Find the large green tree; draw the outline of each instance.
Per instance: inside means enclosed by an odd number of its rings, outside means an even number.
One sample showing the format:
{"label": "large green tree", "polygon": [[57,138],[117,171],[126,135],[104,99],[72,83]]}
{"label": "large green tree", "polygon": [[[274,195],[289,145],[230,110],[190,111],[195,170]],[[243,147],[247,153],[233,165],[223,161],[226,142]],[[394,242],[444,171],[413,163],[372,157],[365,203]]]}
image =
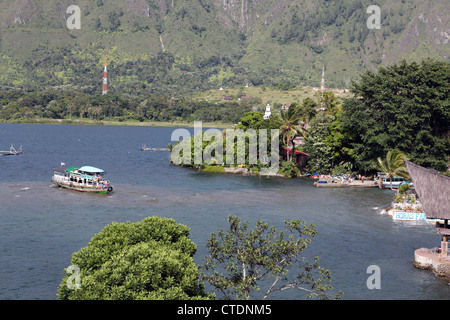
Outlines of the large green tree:
{"label": "large green tree", "polygon": [[386,154],[389,150],[397,148],[408,154],[411,160],[419,165],[445,171],[450,151],[450,98],[450,63],[428,59],[420,63],[414,62],[409,63],[405,61],[386,67],[380,67],[377,72],[368,71],[362,75],[359,83],[352,82],[351,91],[355,96],[344,101],[345,123],[347,130],[351,131],[355,138],[354,146],[356,157],[356,163],[360,170],[365,171],[371,170],[377,158]]}
{"label": "large green tree", "polygon": [[320,112],[311,122],[311,126],[308,130],[309,133],[305,140],[304,151],[310,156],[310,160],[308,161],[307,168],[310,172],[327,173],[331,172],[334,157],[333,154],[333,148],[329,143],[325,143],[327,138],[330,134],[330,127],[335,119],[334,116],[325,114],[324,112]]}
{"label": "large green tree", "polygon": [[78,276],[81,287],[77,288],[73,286],[73,269],[68,268],[58,291],[58,298],[64,300],[103,300],[174,299],[178,300],[193,299],[212,299],[213,295],[205,293],[203,287],[198,281],[198,270],[193,260],[193,256],[197,249],[195,244],[189,238],[189,227],[178,224],[172,219],[156,217],[148,217],[140,222],[132,223],[111,223],[91,239],[88,245],[73,254],[71,264],[79,270]]}
{"label": "large green tree", "polygon": [[343,116],[343,111],[339,108],[334,114],[334,120],[330,124],[328,128],[329,133],[327,137],[323,141],[325,147],[330,148],[331,148],[331,156],[332,166],[334,169],[337,165],[340,170],[346,172],[351,172],[354,167],[354,151],[352,145],[353,140],[352,132],[345,129],[344,124],[342,120]]}

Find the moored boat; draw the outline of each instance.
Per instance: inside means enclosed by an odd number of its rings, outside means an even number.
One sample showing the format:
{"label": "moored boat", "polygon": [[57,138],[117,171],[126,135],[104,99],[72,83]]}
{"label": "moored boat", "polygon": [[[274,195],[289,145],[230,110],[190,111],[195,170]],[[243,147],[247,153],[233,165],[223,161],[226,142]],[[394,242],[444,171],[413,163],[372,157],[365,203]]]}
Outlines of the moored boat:
{"label": "moored boat", "polygon": [[104,170],[90,166],[84,166],[80,167],[75,167],[65,168],[61,167],[53,170],[52,182],[61,187],[84,192],[107,193],[112,193],[113,188],[109,180],[105,180],[105,174]]}
{"label": "moored boat", "polygon": [[382,188],[387,189],[391,189],[391,185],[392,187],[392,189],[397,189],[402,185],[406,184],[410,186],[412,188],[414,187],[413,183],[406,179],[400,177],[396,177],[392,179],[392,183],[389,178],[384,178],[382,182]]}
{"label": "moored boat", "polygon": [[395,190],[399,188],[401,185],[405,185],[405,184],[409,185],[412,190],[414,187],[414,183],[409,180],[402,177],[396,176],[393,177],[392,180],[386,175],[378,173],[378,175],[377,179],[380,187],[384,189],[391,189],[391,188]]}

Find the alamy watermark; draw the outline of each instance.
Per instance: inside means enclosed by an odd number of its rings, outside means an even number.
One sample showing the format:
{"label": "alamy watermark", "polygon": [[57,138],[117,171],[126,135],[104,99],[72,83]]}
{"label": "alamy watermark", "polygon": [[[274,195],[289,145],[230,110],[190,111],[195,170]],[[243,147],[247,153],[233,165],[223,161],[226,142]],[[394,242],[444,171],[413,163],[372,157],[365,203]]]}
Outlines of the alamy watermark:
{"label": "alamy watermark", "polygon": [[79,266],[75,265],[70,265],[66,270],[67,273],[73,273],[68,278],[66,282],[67,288],[71,290],[81,289],[81,274]]}
{"label": "alamy watermark", "polygon": [[[66,13],[71,14],[66,21],[67,28],[70,30],[77,29],[81,29],[81,10],[79,6],[75,5],[71,5],[67,8]],[[366,24],[369,29],[381,29],[381,8],[377,5],[370,5],[365,12],[368,14],[372,14],[368,18]]]}
{"label": "alamy watermark", "polygon": [[66,22],[67,28],[70,30],[77,29],[81,29],[81,11],[79,6],[76,5],[72,5],[67,8],[66,13],[71,14],[67,19]]}
{"label": "alamy watermark", "polygon": [[368,28],[371,29],[380,29],[381,27],[381,11],[379,6],[377,5],[371,5],[367,8],[366,12],[367,14],[371,14],[368,18],[366,23]]}
{"label": "alamy watermark", "polygon": [[371,290],[376,289],[381,289],[381,270],[379,266],[377,265],[371,265],[367,268],[366,272],[367,274],[371,274],[368,278],[366,282],[366,284],[367,288]]}
{"label": "alamy watermark", "polygon": [[[170,157],[173,163],[179,165],[193,165],[216,164],[221,165],[225,164],[230,165],[263,165],[260,169],[260,174],[277,174],[279,167],[279,129],[261,129],[257,131],[253,129],[241,130],[243,129],[227,129],[223,131],[216,129],[209,129],[203,132],[201,120],[194,123],[194,133],[192,137],[190,132],[186,129],[178,129],[174,130],[171,136],[171,141],[180,141],[172,149]],[[236,143],[236,153],[235,150],[235,141]]]}

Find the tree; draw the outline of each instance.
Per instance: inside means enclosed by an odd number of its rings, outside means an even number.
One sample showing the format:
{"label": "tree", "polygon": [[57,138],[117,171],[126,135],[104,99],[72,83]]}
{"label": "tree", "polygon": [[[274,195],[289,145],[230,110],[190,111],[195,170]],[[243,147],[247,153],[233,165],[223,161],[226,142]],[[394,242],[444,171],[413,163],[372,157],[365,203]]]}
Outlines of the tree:
{"label": "tree", "polygon": [[343,107],[346,130],[350,130],[356,139],[353,146],[356,154],[356,163],[360,170],[367,171],[373,169],[374,160],[384,155],[390,150],[397,148],[408,154],[415,164],[445,172],[450,151],[449,129],[450,125],[450,101],[448,97],[450,93],[450,63],[428,59],[419,63],[402,61],[398,64],[386,67],[380,67],[377,72],[368,71],[362,75],[359,83],[352,82],[351,92],[355,95],[344,101]]}
{"label": "tree", "polygon": [[335,112],[341,107],[338,103],[337,99],[333,93],[329,91],[322,92],[318,91],[315,94],[316,97],[318,102],[317,104],[321,107],[326,108],[328,111]]}
{"label": "tree", "polygon": [[327,115],[321,112],[311,121],[311,126],[308,130],[309,134],[305,140],[304,150],[310,157],[307,166],[308,170],[312,172],[327,173],[331,171],[333,159],[333,147],[326,143],[325,144],[327,138],[330,134],[330,127],[335,118],[335,116]]}
{"label": "tree", "polygon": [[255,129],[257,128],[257,124],[263,120],[264,113],[262,112],[245,112],[242,117],[239,124],[235,127],[238,129],[244,129],[242,130],[251,129]]}
{"label": "tree", "polygon": [[306,97],[308,98],[303,99],[302,105],[300,111],[301,109],[302,116],[306,121],[308,125],[315,116],[316,116],[317,112],[316,110],[317,104],[312,98]]}
{"label": "tree", "polygon": [[205,293],[203,287],[198,281],[198,270],[193,260],[193,256],[196,251],[196,245],[188,238],[189,228],[183,225],[178,224],[172,219],[156,217],[149,217],[137,223],[113,223],[107,226],[91,239],[87,247],[81,249],[72,255],[72,265],[77,266],[80,270],[81,289],[70,289],[68,285],[72,274],[66,270],[65,275],[58,292],[58,298],[64,300],[69,299],[80,300],[103,299],[125,300],[148,299],[212,299],[213,295]]}
{"label": "tree", "polygon": [[397,149],[393,149],[387,153],[385,160],[380,157],[377,158],[378,164],[377,169],[382,172],[389,176],[391,190],[393,189],[392,184],[392,178],[397,175],[408,179],[410,178],[405,164],[403,160],[408,160],[404,153]]}
{"label": "tree", "polygon": [[[283,141],[287,146],[288,148],[292,148],[292,142],[296,135],[300,134],[305,137],[307,133],[306,129],[304,127],[304,122],[301,120],[303,119],[299,109],[297,105],[293,104],[286,110],[281,110],[280,116],[281,114],[282,124],[280,128],[282,133]],[[289,152],[287,152],[287,161],[290,161],[289,156]]]}
{"label": "tree", "polygon": [[[220,230],[218,234],[212,233],[207,245],[209,253],[205,258],[205,270],[213,272],[209,274],[203,274],[203,279],[222,292],[226,299],[250,299],[253,291],[260,290],[260,284],[263,280],[271,279],[272,283],[265,292],[264,299],[273,292],[291,288],[295,288],[306,291],[311,298],[330,298],[326,292],[333,289],[331,285],[330,272],[318,264],[319,258],[315,257],[311,263],[300,255],[307,247],[317,232],[312,224],[308,225],[298,220],[285,220],[286,231],[282,231],[277,235],[275,227],[270,227],[259,219],[254,230],[248,230],[249,221],[242,224],[240,219],[231,215],[227,218],[231,229],[227,231]],[[290,268],[294,268],[300,272],[294,277],[289,276]],[[225,274],[218,272],[219,266],[223,268]],[[339,298],[343,293],[338,293],[334,298]]]}
{"label": "tree", "polygon": [[286,177],[298,177],[298,176],[300,172],[299,168],[291,161],[285,161],[281,163],[281,167],[279,169],[279,173],[283,174]]}
{"label": "tree", "polygon": [[354,159],[355,155],[352,146],[354,139],[352,132],[345,129],[342,118],[343,118],[343,113],[341,109],[340,109],[335,112],[335,116],[334,121],[332,121],[328,128],[329,134],[324,140],[324,146],[331,148],[332,162],[333,169],[335,165],[339,165],[341,169],[345,170],[347,172],[352,171],[354,164]]}

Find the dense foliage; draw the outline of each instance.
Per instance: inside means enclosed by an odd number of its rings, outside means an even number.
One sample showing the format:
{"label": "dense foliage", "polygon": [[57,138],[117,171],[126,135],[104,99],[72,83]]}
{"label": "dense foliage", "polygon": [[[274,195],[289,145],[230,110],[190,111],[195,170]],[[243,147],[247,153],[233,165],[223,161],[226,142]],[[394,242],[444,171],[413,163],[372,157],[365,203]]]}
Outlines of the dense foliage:
{"label": "dense foliage", "polygon": [[0,120],[7,121],[24,121],[31,122],[42,118],[51,119],[71,119],[112,120],[123,121],[127,120],[150,121],[194,121],[236,123],[245,112],[251,110],[253,101],[244,101],[210,102],[191,99],[177,99],[169,97],[151,95],[144,99],[133,98],[109,93],[105,95],[93,95],[72,91],[51,90],[26,93],[14,90],[0,90]]}
{"label": "dense foliage", "polygon": [[[311,156],[305,168],[310,172],[327,173],[347,173],[358,172],[364,174],[373,174],[379,169],[376,162],[379,157],[383,158],[394,149],[399,149],[410,159],[419,165],[445,172],[449,164],[448,160],[450,153],[450,102],[448,98],[450,91],[450,72],[448,63],[432,60],[426,60],[420,63],[403,61],[388,67],[381,68],[376,72],[367,71],[358,83],[352,82],[352,91],[355,95],[341,102],[329,91],[316,96],[317,101],[307,97],[301,104],[292,103],[287,111],[281,109],[279,114],[275,113],[268,119],[263,119],[260,112],[245,113],[241,119],[238,129],[280,129],[280,146],[291,146],[294,136],[304,136],[303,144],[296,147]],[[295,176],[296,172],[288,169],[293,166],[281,163],[281,172],[288,176]]]}
{"label": "dense foliage", "polygon": [[326,64],[326,82],[328,87],[344,87],[366,69],[375,69],[387,61],[396,61],[402,57],[409,59],[419,59],[430,56],[434,58],[448,59],[448,52],[445,25],[447,4],[446,0],[434,0],[425,8],[419,0],[399,1],[378,0],[376,4],[380,7],[382,29],[373,31],[365,26],[368,18],[367,8],[375,3],[369,0],[317,0],[306,3],[290,0],[280,5],[277,1],[263,0],[258,1],[212,0],[172,1],[148,0],[126,2],[118,0],[98,1],[78,0],[76,4],[81,10],[81,30],[68,30],[65,20],[71,15],[65,11],[70,4],[67,0],[47,1],[43,0],[25,1],[15,0],[4,4],[1,8],[0,86],[39,90],[52,86],[71,87],[86,93],[101,93],[103,58],[107,56],[111,92],[134,95],[165,94],[184,95],[219,87],[234,87],[250,83],[256,86],[273,84],[279,88],[288,89],[295,85],[320,85],[321,64]]}
{"label": "dense foliage", "polygon": [[107,226],[91,239],[88,246],[79,250],[72,255],[72,264],[80,269],[80,282],[81,288],[71,288],[70,283],[72,274],[66,270],[65,275],[58,292],[58,298],[64,300],[108,300],[165,299],[165,300],[210,299],[215,297],[204,292],[203,287],[198,281],[198,270],[193,260],[197,247],[189,238],[189,228],[183,225],[178,224],[172,219],[156,217],[149,217],[137,223],[113,223]]}
{"label": "dense foliage", "polygon": [[[0,120],[12,122],[31,122],[43,119],[64,119],[68,124],[70,119],[111,120],[125,121],[129,120],[142,121],[191,122],[195,121],[237,123],[236,130],[280,129],[279,146],[292,146],[295,135],[304,137],[304,144],[298,148],[309,154],[310,159],[306,167],[309,172],[330,173],[355,172],[374,174],[378,157],[385,157],[389,151],[398,148],[416,164],[446,172],[450,150],[450,102],[448,98],[450,90],[449,63],[432,60],[426,60],[420,63],[403,61],[388,67],[382,67],[377,72],[367,71],[358,82],[353,82],[351,89],[354,96],[342,102],[330,92],[316,95],[315,99],[306,98],[300,103],[292,103],[287,111],[273,108],[272,117],[263,120],[263,113],[250,111],[262,101],[257,98],[238,101],[209,101],[191,98],[175,98],[170,96],[150,95],[139,98],[109,93],[105,95],[94,95],[68,90],[51,89],[27,93],[16,90],[0,90]],[[296,173],[288,170],[291,166],[285,164],[282,170],[289,176]]]}
{"label": "dense foliage", "polygon": [[397,148],[404,152],[415,164],[445,172],[450,154],[450,63],[431,60],[426,60],[420,63],[403,61],[388,67],[382,67],[376,72],[367,71],[358,83],[353,82],[351,90],[354,94],[353,98],[346,100],[343,105],[345,128],[354,138],[352,145],[356,156],[355,163],[360,170],[366,171],[373,170],[377,157],[384,157],[388,151]]}

